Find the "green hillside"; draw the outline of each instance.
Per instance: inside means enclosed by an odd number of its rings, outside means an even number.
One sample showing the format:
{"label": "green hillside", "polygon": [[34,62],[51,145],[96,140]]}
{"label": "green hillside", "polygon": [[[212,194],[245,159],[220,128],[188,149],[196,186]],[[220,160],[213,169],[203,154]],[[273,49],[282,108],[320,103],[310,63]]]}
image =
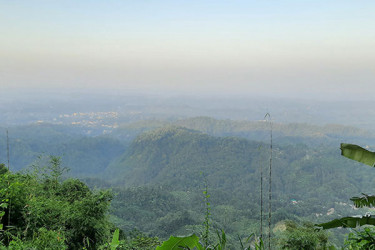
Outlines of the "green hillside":
{"label": "green hillside", "polygon": [[[262,142],[248,140],[235,137],[217,137],[180,127],[168,126],[147,132],[140,135],[132,142],[126,152],[108,166],[107,173],[111,175],[124,186],[138,186],[148,184],[162,184],[172,185],[176,188],[181,189],[193,187],[202,180],[201,173],[205,174],[212,188],[235,189],[250,183],[255,184],[259,183],[259,171],[261,164],[266,170],[268,159],[268,145]],[[308,181],[309,188],[319,188],[323,185],[330,186],[331,182],[336,182],[338,176],[346,179],[352,164],[338,154],[339,150],[331,147],[310,147],[302,144],[294,145],[276,145],[274,147],[274,166],[275,175],[274,184],[278,193],[309,194],[308,187],[303,186],[303,181]],[[369,184],[362,183],[360,188]],[[350,182],[351,176],[346,180]]]}
{"label": "green hillside", "polygon": [[[232,137],[215,137],[185,128],[168,126],[139,135],[131,144],[126,152],[107,168],[108,179],[113,179],[119,195],[114,200],[112,210],[115,220],[126,229],[136,227],[146,232],[162,237],[168,236],[172,230],[183,235],[201,228],[204,212],[203,199],[204,179],[206,177],[211,197],[213,223],[215,228],[224,228],[231,238],[238,234],[245,236],[253,232],[258,232],[260,208],[259,203],[260,170],[261,166],[265,175],[268,171],[269,153],[269,144]],[[375,185],[372,180],[375,176],[371,169],[361,168],[353,172],[353,163],[341,157],[338,149],[326,146],[310,147],[302,144],[285,146],[275,144],[273,154],[273,224],[285,219],[308,220],[319,222],[345,214],[356,214],[347,202],[347,198],[361,192],[374,190]],[[265,176],[264,184],[268,180]]]}
{"label": "green hillside", "polygon": [[[214,137],[191,130],[178,127],[166,127],[142,134],[130,145],[129,149],[120,159],[109,166],[108,170],[118,176],[123,176],[121,182],[128,186],[160,183],[172,185],[176,188],[190,188],[199,184],[202,179],[199,173],[205,173],[213,186],[223,188],[234,188],[235,178],[245,173],[256,171],[251,167],[253,161],[256,160],[257,149],[260,144],[256,142],[250,142],[244,139],[234,138],[224,138]],[[223,180],[219,176],[227,176]],[[131,175],[131,179],[126,177]]]}

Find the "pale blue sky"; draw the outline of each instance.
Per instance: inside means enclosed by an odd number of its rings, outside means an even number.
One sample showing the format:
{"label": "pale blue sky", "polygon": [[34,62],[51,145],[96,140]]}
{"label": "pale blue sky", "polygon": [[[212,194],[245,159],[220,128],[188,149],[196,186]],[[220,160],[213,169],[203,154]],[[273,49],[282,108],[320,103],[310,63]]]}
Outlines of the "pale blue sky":
{"label": "pale blue sky", "polygon": [[328,1],[220,1],[144,1],[46,0],[0,1],[0,87],[101,88],[198,93],[265,94],[284,96],[332,96],[342,98],[353,94],[369,98],[375,89],[375,1],[346,1],[342,0]]}

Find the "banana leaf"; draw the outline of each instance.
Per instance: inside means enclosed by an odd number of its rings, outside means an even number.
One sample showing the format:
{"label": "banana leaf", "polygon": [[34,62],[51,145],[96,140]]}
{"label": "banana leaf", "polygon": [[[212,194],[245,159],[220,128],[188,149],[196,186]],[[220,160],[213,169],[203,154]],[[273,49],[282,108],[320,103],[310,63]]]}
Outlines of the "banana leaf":
{"label": "banana leaf", "polygon": [[375,196],[373,195],[369,195],[362,193],[362,196],[358,197],[352,197],[350,200],[354,202],[355,207],[359,208],[366,207],[374,207],[375,205]]}
{"label": "banana leaf", "polygon": [[374,167],[375,161],[375,152],[372,152],[365,149],[357,145],[351,144],[341,143],[341,154],[346,157],[353,160],[363,163],[370,166]]}
{"label": "banana leaf", "polygon": [[199,243],[199,237],[194,234],[193,235],[184,237],[176,237],[172,236],[160,246],[157,247],[156,250],[173,250],[190,249],[194,249],[203,250],[203,246]]}
{"label": "banana leaf", "polygon": [[365,216],[345,217],[338,219],[332,220],[332,221],[316,225],[318,227],[324,229],[328,229],[341,227],[348,228],[346,227],[353,228],[365,225],[375,225],[375,215],[365,215]]}

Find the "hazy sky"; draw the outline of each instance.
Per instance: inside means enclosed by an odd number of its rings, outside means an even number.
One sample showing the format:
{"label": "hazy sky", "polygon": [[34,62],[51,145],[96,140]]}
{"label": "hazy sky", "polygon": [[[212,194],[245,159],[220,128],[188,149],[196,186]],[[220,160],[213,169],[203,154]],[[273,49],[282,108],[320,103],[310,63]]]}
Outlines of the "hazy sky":
{"label": "hazy sky", "polygon": [[276,1],[194,0],[184,1],[100,0],[0,0],[0,92],[3,87],[99,88],[198,93],[264,94],[284,96],[317,96],[341,98],[348,96],[373,97],[375,89],[375,1],[315,0]]}

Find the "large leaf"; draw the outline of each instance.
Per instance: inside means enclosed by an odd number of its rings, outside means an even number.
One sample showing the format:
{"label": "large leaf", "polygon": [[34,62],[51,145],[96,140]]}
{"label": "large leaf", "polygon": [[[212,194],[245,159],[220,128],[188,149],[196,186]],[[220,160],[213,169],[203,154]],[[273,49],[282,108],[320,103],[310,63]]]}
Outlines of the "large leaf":
{"label": "large leaf", "polygon": [[203,250],[202,246],[199,242],[199,237],[194,234],[193,235],[184,237],[176,237],[172,236],[160,246],[157,247],[156,250],[174,250],[189,249],[193,249],[195,248],[199,250]]}
{"label": "large leaf", "polygon": [[375,206],[375,196],[373,195],[369,195],[362,193],[362,196],[358,197],[353,197],[349,200],[353,201],[354,205],[358,208]]}
{"label": "large leaf", "polygon": [[346,157],[353,160],[363,163],[370,166],[374,167],[375,163],[375,152],[372,152],[365,149],[357,145],[351,144],[341,143],[341,154]]}
{"label": "large leaf", "polygon": [[120,241],[119,243],[119,229],[116,229],[113,235],[112,241],[110,245],[111,250],[116,250],[119,245]]}
{"label": "large leaf", "polygon": [[367,216],[350,217],[346,217],[338,219],[336,219],[326,223],[318,224],[317,226],[322,228],[323,229],[328,229],[342,227],[346,228],[347,227],[354,228],[358,226],[369,225],[375,225],[375,215],[365,215]]}

